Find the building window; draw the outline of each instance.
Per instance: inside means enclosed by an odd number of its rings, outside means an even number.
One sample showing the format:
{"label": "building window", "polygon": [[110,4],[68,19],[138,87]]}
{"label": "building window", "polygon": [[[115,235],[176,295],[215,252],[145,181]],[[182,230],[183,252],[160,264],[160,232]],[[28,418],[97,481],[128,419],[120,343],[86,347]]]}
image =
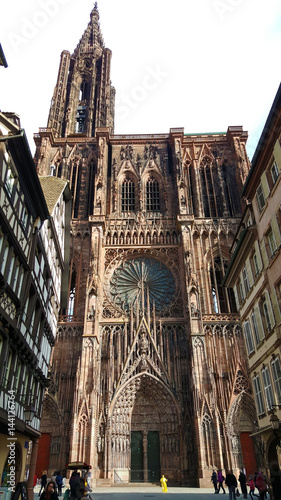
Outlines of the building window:
{"label": "building window", "polygon": [[256,375],[253,379],[253,383],[256,401],[258,413],[258,415],[260,415],[264,414],[265,411],[264,406],[263,396],[262,394],[260,380],[258,375]]}
{"label": "building window", "polygon": [[5,157],[5,161],[4,159],[7,168],[6,173],[5,186],[10,196],[12,196],[13,188],[15,184],[15,174],[13,170],[11,165],[11,161],[6,152]]}
{"label": "building window", "polygon": [[255,313],[255,311],[253,311],[251,315],[251,317],[254,333],[255,338],[257,346],[260,342],[260,338],[258,326],[257,319]]}
{"label": "building window", "polygon": [[261,184],[260,184],[256,192],[256,196],[259,209],[260,213],[262,211],[265,205],[265,198],[263,189]]}
{"label": "building window", "polygon": [[273,394],[271,381],[270,374],[267,366],[262,371],[262,375],[267,405],[267,409],[270,410],[274,404],[274,398]]}
{"label": "building window", "polygon": [[268,307],[266,300],[264,300],[262,306],[263,306],[264,320],[265,318],[266,328],[267,331],[271,331],[272,327],[271,323],[270,318]]}
{"label": "building window", "polygon": [[243,302],[245,298],[244,290],[243,288],[242,281],[239,281],[239,287],[240,301]]}
{"label": "building window", "polygon": [[279,176],[279,170],[276,162],[274,160],[274,162],[271,168],[271,178],[272,176],[273,186],[276,183]]}
{"label": "building window", "polygon": [[260,272],[258,258],[256,253],[254,253],[253,257],[253,261],[255,276],[256,277],[258,276]]}
{"label": "building window", "polygon": [[122,186],[122,197],[121,208],[122,212],[130,212],[135,211],[135,186],[133,181],[129,178],[128,178],[123,181]]}
{"label": "building window", "polygon": [[149,178],[146,185],[146,210],[150,212],[159,212],[160,210],[159,186],[159,184],[157,180],[153,178]]}
{"label": "building window", "polygon": [[244,324],[244,330],[246,343],[249,356],[253,351],[254,353],[254,345],[251,328],[249,321],[246,321]]}
{"label": "building window", "polygon": [[274,383],[277,395],[278,404],[281,404],[281,369],[280,362],[279,358],[275,358],[271,363],[273,375]]}
{"label": "building window", "polygon": [[243,281],[245,293],[247,295],[250,289],[249,279],[248,276],[247,271],[245,266],[242,272]]}
{"label": "building window", "polygon": [[269,233],[267,235],[268,242],[269,246],[270,252],[271,257],[273,257],[277,248],[277,246],[274,233],[272,229],[270,229]]}

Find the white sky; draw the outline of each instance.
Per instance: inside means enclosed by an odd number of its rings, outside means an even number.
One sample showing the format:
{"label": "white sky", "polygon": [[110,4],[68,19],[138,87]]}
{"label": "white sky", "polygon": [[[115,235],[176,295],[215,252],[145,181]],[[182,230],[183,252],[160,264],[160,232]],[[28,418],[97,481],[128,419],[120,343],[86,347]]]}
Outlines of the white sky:
{"label": "white sky", "polygon": [[[115,134],[168,133],[171,127],[184,127],[184,133],[225,132],[229,125],[242,125],[249,133],[248,154],[251,159],[280,82],[281,12],[281,0],[99,0],[100,25],[105,44],[112,52],[111,80],[116,90]],[[22,127],[26,130],[32,153],[34,153],[33,133],[46,126],[51,98],[55,84],[62,50],[73,52],[89,21],[89,15],[95,3],[91,0],[2,0],[1,11],[1,42],[8,64],[8,69],[0,67],[0,111],[14,111],[20,115]]]}

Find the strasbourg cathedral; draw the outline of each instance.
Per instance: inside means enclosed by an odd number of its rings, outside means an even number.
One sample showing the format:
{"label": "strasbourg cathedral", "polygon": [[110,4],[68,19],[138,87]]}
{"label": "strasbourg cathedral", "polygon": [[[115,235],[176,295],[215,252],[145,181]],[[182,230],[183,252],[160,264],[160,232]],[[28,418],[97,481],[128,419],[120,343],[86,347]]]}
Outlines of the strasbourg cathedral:
{"label": "strasbourg cathedral", "polygon": [[52,175],[68,180],[73,197],[70,248],[68,308],[61,312],[50,368],[50,384],[44,400],[38,458],[42,469],[61,470],[71,461],[82,461],[91,464],[91,485],[99,485],[120,482],[158,482],[162,473],[169,478],[169,484],[210,486],[212,467],[255,470],[255,450],[250,434],[254,432],[256,415],[247,369],[247,357],[233,291],[221,285],[230,257],[230,250],[242,213],[240,194],[250,167],[245,146],[248,134],[239,126],[229,127],[226,133],[185,134],[183,128],[173,128],[166,134],[114,135],[114,114],[115,92],[110,79],[111,51],[105,47],[100,28],[98,8],[95,4],[87,27],[73,54],[63,50],[47,125],[35,134],[37,171],[39,175]]}

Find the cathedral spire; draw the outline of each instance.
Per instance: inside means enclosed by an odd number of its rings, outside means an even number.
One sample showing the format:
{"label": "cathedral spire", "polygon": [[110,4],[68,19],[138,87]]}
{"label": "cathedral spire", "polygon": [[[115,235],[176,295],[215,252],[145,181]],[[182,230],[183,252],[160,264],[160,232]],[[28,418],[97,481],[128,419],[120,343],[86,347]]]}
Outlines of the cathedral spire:
{"label": "cathedral spire", "polygon": [[72,55],[67,51],[62,52],[60,68],[49,115],[48,128],[52,128],[56,136],[66,137],[75,134],[80,134],[90,137],[94,137],[96,128],[101,127],[108,127],[112,134],[114,129],[114,111],[115,89],[111,86],[110,75],[111,51],[105,47],[100,27],[97,1],[90,14],[90,21]]}
{"label": "cathedral spire", "polygon": [[100,27],[99,20],[99,15],[97,3],[96,1],[90,15],[90,21],[75,50],[74,53],[75,56],[82,53],[88,52],[94,49],[96,50],[97,48],[102,49],[105,47]]}

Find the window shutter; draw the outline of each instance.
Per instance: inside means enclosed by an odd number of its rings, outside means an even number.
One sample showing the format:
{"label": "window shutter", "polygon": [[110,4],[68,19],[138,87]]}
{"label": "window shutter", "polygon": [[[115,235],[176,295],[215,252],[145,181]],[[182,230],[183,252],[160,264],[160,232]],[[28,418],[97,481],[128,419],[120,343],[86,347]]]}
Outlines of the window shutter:
{"label": "window shutter", "polygon": [[279,358],[277,358],[273,360],[271,364],[272,366],[273,377],[274,379],[277,396],[278,404],[280,404],[281,402],[281,370]]}
{"label": "window shutter", "polygon": [[271,327],[273,328],[275,325],[276,324],[275,319],[273,312],[272,307],[270,296],[268,290],[266,290],[265,293],[266,301],[268,308],[269,315],[270,319]]}
{"label": "window shutter", "polygon": [[267,268],[268,266],[269,260],[268,262],[268,257],[264,239],[263,238],[260,245],[262,258],[264,265],[264,267]]}
{"label": "window shutter", "polygon": [[273,310],[276,320],[276,324],[280,324],[281,320],[281,313],[277,296],[276,291],[275,289],[272,289],[271,294],[270,293],[272,304]]}
{"label": "window shutter", "polygon": [[261,184],[264,192],[265,198],[266,199],[267,199],[270,193],[270,191],[268,183],[266,176],[266,173],[264,172],[261,177]]}
{"label": "window shutter", "polygon": [[274,234],[277,247],[281,244],[281,237],[279,228],[277,220],[275,214],[272,218],[271,222],[271,226]]}
{"label": "window shutter", "polygon": [[244,324],[244,328],[245,336],[248,352],[248,354],[251,354],[254,350],[254,346],[251,329],[250,323],[247,320]]}
{"label": "window shutter", "polygon": [[274,146],[274,150],[273,148],[274,154],[274,158],[278,167],[280,173],[281,157],[281,147],[279,141],[277,140]]}
{"label": "window shutter", "polygon": [[255,241],[255,249],[258,263],[259,269],[259,271],[261,271],[263,267],[262,259],[261,255],[260,248],[258,241]]}
{"label": "window shutter", "polygon": [[257,323],[260,336],[260,337],[262,340],[265,336],[264,328],[263,325],[260,312],[259,306],[257,306],[253,309],[255,310],[255,315]]}
{"label": "window shutter", "polygon": [[249,259],[247,259],[246,262],[246,267],[249,283],[250,289],[253,286],[254,282],[252,271]]}

